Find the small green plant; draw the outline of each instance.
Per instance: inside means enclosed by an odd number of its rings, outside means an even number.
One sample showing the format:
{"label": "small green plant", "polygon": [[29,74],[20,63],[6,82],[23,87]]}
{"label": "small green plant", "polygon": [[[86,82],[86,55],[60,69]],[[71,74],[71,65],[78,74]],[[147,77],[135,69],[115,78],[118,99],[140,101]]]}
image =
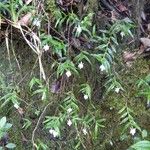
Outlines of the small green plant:
{"label": "small green plant", "polygon": [[19,96],[20,91],[19,87],[12,84],[13,83],[8,84],[6,83],[5,78],[3,74],[3,73],[0,72],[1,76],[0,74],[0,88],[1,92],[0,99],[1,108],[5,107],[6,105],[11,104],[15,105],[15,104],[19,106],[21,99]]}
{"label": "small green plant", "polygon": [[[33,10],[33,7],[32,6],[28,6],[22,3],[24,2],[21,0],[9,0],[11,1],[6,2],[8,3],[0,2],[0,10],[4,11],[8,13],[8,16],[5,16],[7,18],[11,17],[11,22],[12,20],[15,25],[21,16],[22,14],[23,13]],[[1,17],[5,17],[3,16],[1,16],[1,13],[0,15]]]}
{"label": "small green plant", "polygon": [[[46,116],[46,118],[44,122],[45,126],[46,129],[50,129],[50,133],[53,134],[54,137],[62,135],[61,134],[61,129],[64,124],[69,124],[70,127],[72,123],[75,124],[77,120],[81,120],[80,119],[78,115],[79,108],[77,104],[77,101],[73,93],[72,92],[68,92],[67,95],[68,95],[63,101],[63,103],[60,108],[63,110],[57,115],[59,116]],[[70,118],[70,115],[74,115],[72,117],[74,118]],[[51,132],[52,130],[53,132],[53,133]]]}
{"label": "small green plant", "polygon": [[122,116],[120,117],[121,121],[120,123],[121,125],[124,124],[124,127],[122,132],[124,133],[128,129],[130,128],[131,131],[130,131],[132,135],[136,134],[134,133],[131,132],[133,131],[134,132],[135,129],[138,129],[141,133],[141,129],[138,125],[134,120],[133,114],[134,114],[133,110],[131,109],[126,105],[127,106],[124,106],[118,113]]}
{"label": "small green plant", "polygon": [[[29,84],[30,91],[32,92],[32,95],[36,95],[37,94],[41,96],[41,100],[47,100],[48,94],[48,87],[42,83],[42,81],[34,77],[35,78],[32,78]],[[37,88],[38,89],[34,89],[33,93],[32,90],[33,88]]]}
{"label": "small green plant", "polygon": [[[12,126],[12,124],[8,123],[7,122],[6,117],[2,117],[0,120],[0,140],[1,140],[6,136],[7,136],[8,129],[9,130]],[[17,146],[15,144],[11,143],[6,143],[8,144],[4,145],[4,147],[2,145],[0,145],[0,149],[3,150],[3,148],[5,147],[9,149],[13,149]]]}
{"label": "small green plant", "polygon": [[85,100],[86,99],[86,95],[90,100],[91,98],[91,89],[90,85],[86,83],[87,84],[83,84],[79,87],[81,87],[80,92],[82,92],[84,95]]}
{"label": "small green plant", "polygon": [[24,122],[22,128],[26,130],[32,125],[32,122],[28,119],[24,118],[23,120]]}
{"label": "small green plant", "polygon": [[67,46],[63,41],[58,38],[53,36],[53,37],[49,35],[42,34],[40,38],[41,38],[43,47],[45,46],[43,45],[50,45],[50,48],[52,51],[53,56],[55,54],[57,54],[59,58],[61,58],[66,55],[67,51]]}
{"label": "small green plant", "polygon": [[83,51],[73,59],[78,63],[79,63],[83,61],[85,61],[92,65],[92,64],[89,58],[90,56],[90,55],[87,51]]}
{"label": "small green plant", "polygon": [[75,31],[75,36],[78,37],[80,36],[82,32],[88,36],[91,36],[91,33],[89,29],[92,25],[92,23],[93,13],[90,13],[82,19],[82,21],[77,20],[79,21],[78,22],[75,26],[76,30]]}
{"label": "small green plant", "polygon": [[[75,96],[72,92],[68,92],[67,95],[67,96],[63,101],[61,106],[59,110],[59,112],[57,116],[46,116],[44,123],[46,129],[49,129],[49,133],[55,138],[57,137],[61,138],[63,136],[62,133],[63,133],[62,129],[66,128],[67,132],[71,134],[69,135],[75,134],[75,138],[77,143],[75,147],[76,147],[77,150],[81,145],[84,147],[84,141],[86,141],[85,136],[87,136],[91,134],[92,133],[93,140],[96,139],[97,139],[99,131],[100,128],[104,127],[103,122],[106,120],[104,119],[100,119],[100,117],[96,115],[96,111],[94,115],[93,113],[89,111],[85,116],[80,117],[79,112],[80,114],[80,110],[79,106],[78,101],[75,97]],[[73,128],[75,129],[75,133],[74,134],[72,130],[69,129]],[[82,85],[85,87],[87,87],[87,85]],[[71,137],[70,138],[73,140]]]}
{"label": "small green plant", "polygon": [[38,143],[36,148],[38,149],[36,150],[48,150],[49,148],[47,145],[40,140],[38,140]]}
{"label": "small green plant", "polygon": [[10,90],[9,91],[9,92],[5,94],[5,95],[0,98],[0,101],[3,101],[1,105],[1,107],[4,107],[6,104],[11,103],[14,105],[17,104],[19,104],[20,99],[21,100],[18,96],[18,94],[16,90],[12,89]]}
{"label": "small green plant", "polygon": [[120,82],[119,81],[118,79],[117,81],[117,76],[111,76],[110,75],[109,80],[106,81],[105,85],[106,89],[107,89],[105,94],[109,93],[111,91],[116,91],[114,92],[119,93],[120,89],[121,91],[125,91],[124,90]]}
{"label": "small green plant", "polygon": [[137,85],[138,89],[140,90],[138,94],[140,96],[144,96],[146,98],[148,106],[150,102],[150,75],[148,75],[143,79],[138,80]]}
{"label": "small green plant", "polygon": [[73,62],[69,60],[67,60],[63,63],[59,63],[58,65],[57,72],[57,77],[61,76],[68,71],[72,74],[72,73],[78,75],[79,74]]}

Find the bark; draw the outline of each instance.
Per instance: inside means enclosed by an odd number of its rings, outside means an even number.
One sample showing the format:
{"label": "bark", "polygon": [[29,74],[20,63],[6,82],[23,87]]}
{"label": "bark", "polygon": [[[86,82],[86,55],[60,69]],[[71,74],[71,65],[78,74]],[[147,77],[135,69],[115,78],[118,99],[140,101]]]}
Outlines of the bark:
{"label": "bark", "polygon": [[132,17],[136,25],[136,27],[134,33],[135,40],[134,44],[134,48],[138,46],[139,46],[139,42],[141,34],[141,14],[143,10],[144,6],[146,0],[132,0],[132,7],[133,7],[131,11],[132,11],[131,14],[132,12]]}

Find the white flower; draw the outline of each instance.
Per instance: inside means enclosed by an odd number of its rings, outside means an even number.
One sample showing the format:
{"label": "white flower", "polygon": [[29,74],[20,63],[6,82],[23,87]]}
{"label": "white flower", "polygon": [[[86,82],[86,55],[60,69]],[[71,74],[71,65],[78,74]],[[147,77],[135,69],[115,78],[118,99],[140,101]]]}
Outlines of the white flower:
{"label": "white flower", "polygon": [[49,132],[51,134],[55,137],[59,136],[58,135],[58,132],[52,129],[50,129]]}
{"label": "white flower", "polygon": [[100,68],[101,71],[105,71],[106,69],[104,65],[101,65]]}
{"label": "white flower", "polygon": [[49,46],[48,45],[44,45],[43,49],[45,50],[43,51],[48,51],[49,50]]}
{"label": "white flower", "polygon": [[134,136],[136,132],[136,128],[130,128],[130,134]]}
{"label": "white flower", "polygon": [[14,107],[17,109],[19,109],[19,105],[16,103],[15,102]]}
{"label": "white flower", "polygon": [[78,64],[78,68],[81,69],[82,69],[84,64],[81,62]]}
{"label": "white flower", "polygon": [[124,34],[126,33],[122,32],[120,34],[122,38],[126,35]]}
{"label": "white flower", "polygon": [[54,130],[52,129],[50,129],[49,132],[51,134],[53,134]]}
{"label": "white flower", "polygon": [[88,95],[84,95],[84,99],[87,100],[88,99]]}
{"label": "white flower", "polygon": [[53,136],[56,137],[58,136],[58,131],[57,133],[54,129],[53,134]]}
{"label": "white flower", "polygon": [[115,87],[115,92],[118,93],[119,93],[120,89],[118,86],[116,89]]}
{"label": "white flower", "polygon": [[82,130],[84,135],[88,134],[87,133],[87,132],[86,128],[83,128]]}
{"label": "white flower", "polygon": [[66,76],[69,78],[71,76],[71,72],[69,70],[66,72]]}
{"label": "white flower", "polygon": [[35,26],[40,27],[41,23],[41,21],[37,18],[35,18],[32,24]]}
{"label": "white flower", "polygon": [[72,112],[72,108],[70,108],[66,111],[69,113]]}
{"label": "white flower", "polygon": [[82,29],[80,25],[78,25],[77,30],[78,35],[81,33]]}
{"label": "white flower", "polygon": [[70,119],[67,121],[67,125],[70,126],[72,125],[72,121]]}

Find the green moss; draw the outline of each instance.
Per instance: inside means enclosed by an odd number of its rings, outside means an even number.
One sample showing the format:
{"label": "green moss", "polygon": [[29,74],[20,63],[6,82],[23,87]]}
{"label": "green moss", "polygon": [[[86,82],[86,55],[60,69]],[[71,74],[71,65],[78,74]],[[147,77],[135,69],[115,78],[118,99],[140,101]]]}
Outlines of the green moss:
{"label": "green moss", "polygon": [[98,9],[98,1],[96,0],[89,0],[88,3],[88,13],[97,13]]}
{"label": "green moss", "polygon": [[57,5],[56,4],[55,0],[46,0],[46,4],[47,4],[46,10],[47,10],[51,18],[54,18],[59,19],[61,16],[61,12]]}

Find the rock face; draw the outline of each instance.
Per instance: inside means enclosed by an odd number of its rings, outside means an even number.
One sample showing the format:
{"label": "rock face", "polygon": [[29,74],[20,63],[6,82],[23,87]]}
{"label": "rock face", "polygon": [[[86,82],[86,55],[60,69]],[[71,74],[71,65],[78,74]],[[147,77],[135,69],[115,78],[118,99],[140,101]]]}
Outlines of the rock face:
{"label": "rock face", "polygon": [[150,39],[148,38],[140,38],[140,41],[144,47],[145,48],[149,48],[150,46]]}

